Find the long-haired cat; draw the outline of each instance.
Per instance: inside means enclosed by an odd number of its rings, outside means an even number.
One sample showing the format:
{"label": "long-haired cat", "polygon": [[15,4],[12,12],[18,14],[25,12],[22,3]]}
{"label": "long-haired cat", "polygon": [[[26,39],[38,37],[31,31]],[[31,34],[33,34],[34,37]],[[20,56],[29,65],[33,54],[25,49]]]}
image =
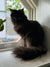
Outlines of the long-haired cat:
{"label": "long-haired cat", "polygon": [[23,38],[24,42],[24,47],[16,47],[14,51],[13,52],[16,56],[17,57],[22,58],[24,60],[30,60],[42,55],[46,53],[47,51],[43,44],[44,36],[45,36],[44,31],[41,25],[36,21],[28,20],[24,13],[24,10],[23,9],[17,10],[10,9],[11,13],[11,19],[14,26],[14,30]]}

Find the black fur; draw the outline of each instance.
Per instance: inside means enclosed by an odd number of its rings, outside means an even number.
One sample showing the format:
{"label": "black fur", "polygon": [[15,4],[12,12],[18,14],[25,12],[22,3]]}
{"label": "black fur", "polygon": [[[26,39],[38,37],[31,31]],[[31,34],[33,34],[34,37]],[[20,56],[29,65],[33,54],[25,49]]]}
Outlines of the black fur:
{"label": "black fur", "polygon": [[[20,10],[12,10],[12,9],[10,9],[11,10],[11,19],[12,19],[12,22],[14,26],[14,30],[24,39],[24,47],[19,47],[20,48],[16,47],[16,49],[14,50],[14,53],[16,56],[19,57],[25,60],[29,60],[29,59],[32,59],[35,58],[41,55],[46,53],[47,50],[45,48],[43,44],[44,36],[45,36],[44,31],[41,25],[37,21],[29,21],[25,15],[23,9]],[[27,45],[29,45],[27,46]],[[28,47],[29,46],[29,47]]]}

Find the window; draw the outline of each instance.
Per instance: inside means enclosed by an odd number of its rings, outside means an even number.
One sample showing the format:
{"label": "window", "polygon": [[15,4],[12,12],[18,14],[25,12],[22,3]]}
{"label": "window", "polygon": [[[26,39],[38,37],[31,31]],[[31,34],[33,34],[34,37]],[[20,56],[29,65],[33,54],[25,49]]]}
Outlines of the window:
{"label": "window", "polygon": [[[36,9],[33,10],[33,5],[32,5],[32,2],[31,2],[32,0],[29,1],[29,0],[26,0],[24,1],[24,0],[2,0],[0,1],[0,19],[5,19],[6,17],[7,20],[6,23],[4,23],[5,26],[4,26],[5,27],[4,30],[2,32],[0,32],[0,38],[6,38],[6,37],[9,37],[9,36],[12,37],[13,34],[13,37],[16,37],[15,35],[17,34],[14,32],[12,23],[11,23],[11,20],[10,20],[10,12],[8,8],[13,8],[13,9],[21,9],[24,8],[25,13],[29,19],[32,19],[33,20],[35,16],[35,11]],[[11,26],[12,26],[12,29],[11,29]],[[13,33],[11,31],[13,31]],[[24,5],[24,6],[23,6]],[[11,33],[10,32],[11,32]],[[4,33],[4,34],[3,34]]]}
{"label": "window", "polygon": [[[24,8],[24,11],[29,20],[33,20],[33,19],[36,19],[36,8],[34,7],[32,0],[2,0],[0,1],[0,19],[6,19],[6,23],[4,23],[4,30],[2,32],[0,32],[0,40],[1,40],[1,38],[4,38],[4,39],[15,39],[15,38],[18,38],[20,36],[13,30],[13,26],[11,21],[11,18],[10,18],[10,12],[8,8],[12,8],[12,9],[21,9]],[[4,46],[5,47],[2,43],[0,47],[2,46],[3,47]],[[6,45],[7,46],[7,44]],[[8,45],[9,45],[9,44]],[[3,46],[2,45],[3,45]],[[11,45],[10,45],[11,46]]]}

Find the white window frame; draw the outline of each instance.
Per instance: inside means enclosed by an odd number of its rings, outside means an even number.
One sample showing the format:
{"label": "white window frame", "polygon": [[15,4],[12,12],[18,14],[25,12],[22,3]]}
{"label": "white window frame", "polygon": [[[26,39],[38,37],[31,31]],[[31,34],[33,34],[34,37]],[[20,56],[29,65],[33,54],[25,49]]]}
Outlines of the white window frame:
{"label": "white window frame", "polygon": [[28,14],[29,20],[36,20],[36,7],[37,7],[33,0],[20,0],[24,6],[25,6],[28,11]]}

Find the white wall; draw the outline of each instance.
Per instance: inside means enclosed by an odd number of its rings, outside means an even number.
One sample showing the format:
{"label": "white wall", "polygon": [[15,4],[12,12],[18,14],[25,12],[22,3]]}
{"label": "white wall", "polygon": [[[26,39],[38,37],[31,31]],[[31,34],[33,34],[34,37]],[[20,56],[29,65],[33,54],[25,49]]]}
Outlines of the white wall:
{"label": "white wall", "polygon": [[36,16],[36,20],[37,20],[43,25],[45,32],[46,37],[45,42],[49,50],[50,50],[50,0],[39,0],[38,6],[37,7]]}

